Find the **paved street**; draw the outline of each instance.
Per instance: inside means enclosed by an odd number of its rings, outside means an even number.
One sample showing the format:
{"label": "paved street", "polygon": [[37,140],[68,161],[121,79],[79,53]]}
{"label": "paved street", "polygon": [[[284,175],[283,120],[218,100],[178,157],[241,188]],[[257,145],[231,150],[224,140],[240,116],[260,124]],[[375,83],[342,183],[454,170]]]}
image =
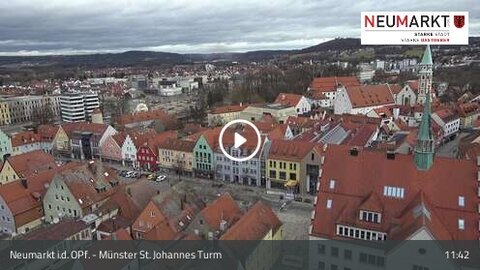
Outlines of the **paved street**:
{"label": "paved street", "polygon": [[[179,177],[176,173],[169,171],[165,172],[160,172],[156,173],[168,176],[166,180],[162,182],[151,181],[152,185],[162,186],[166,189],[173,185],[180,184],[184,185],[189,189],[194,190],[196,194],[202,196],[205,201],[210,202],[214,200],[222,193],[229,192],[238,203],[245,210],[259,200],[271,206],[280,219],[284,223],[285,235],[285,239],[288,240],[308,239],[308,228],[310,224],[310,218],[313,207],[312,203],[290,201],[284,209],[280,212],[280,207],[283,203],[278,194],[267,194],[266,189],[262,187],[250,186],[227,183],[213,180],[183,176]],[[117,163],[104,162],[104,164],[112,167],[118,170],[132,170],[134,169],[124,167]],[[125,183],[129,183],[137,179],[120,177]],[[58,158],[63,161],[72,159],[66,158]],[[313,197],[308,196],[308,198],[313,200]],[[145,170],[143,173],[148,174]]]}
{"label": "paved street", "polygon": [[458,149],[459,143],[461,139],[462,138],[468,135],[468,133],[459,133],[455,138],[455,139],[446,143],[441,145],[436,151],[436,155],[438,156],[452,158],[456,158],[458,153]]}

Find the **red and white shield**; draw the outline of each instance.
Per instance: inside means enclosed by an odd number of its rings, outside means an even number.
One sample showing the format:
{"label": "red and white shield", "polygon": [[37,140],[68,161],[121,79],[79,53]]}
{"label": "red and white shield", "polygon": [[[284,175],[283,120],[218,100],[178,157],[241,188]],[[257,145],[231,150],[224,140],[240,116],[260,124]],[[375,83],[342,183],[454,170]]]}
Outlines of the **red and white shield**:
{"label": "red and white shield", "polygon": [[462,28],[464,26],[465,22],[465,16],[463,15],[455,15],[454,18],[454,25],[458,28]]}

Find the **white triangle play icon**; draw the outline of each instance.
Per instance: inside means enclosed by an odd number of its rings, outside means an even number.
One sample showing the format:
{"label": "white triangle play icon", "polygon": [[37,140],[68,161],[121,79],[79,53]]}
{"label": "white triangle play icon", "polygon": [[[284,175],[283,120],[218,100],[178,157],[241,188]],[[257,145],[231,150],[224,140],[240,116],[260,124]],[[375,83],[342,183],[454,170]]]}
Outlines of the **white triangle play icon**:
{"label": "white triangle play icon", "polygon": [[239,148],[242,145],[247,141],[245,138],[236,132],[235,131],[234,138],[234,146],[235,148]]}

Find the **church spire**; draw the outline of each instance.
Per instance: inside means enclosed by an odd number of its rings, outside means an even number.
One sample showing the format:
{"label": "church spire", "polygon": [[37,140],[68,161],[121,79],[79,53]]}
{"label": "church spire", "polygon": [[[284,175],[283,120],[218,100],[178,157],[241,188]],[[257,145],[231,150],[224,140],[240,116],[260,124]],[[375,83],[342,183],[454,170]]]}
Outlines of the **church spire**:
{"label": "church spire", "polygon": [[415,163],[418,170],[428,171],[433,164],[434,150],[434,141],[433,134],[431,128],[431,105],[430,96],[428,92],[424,105],[424,109],[421,122],[417,136],[417,139],[414,151],[415,153]]}
{"label": "church spire", "polygon": [[430,45],[427,45],[427,46],[424,52],[421,63],[423,65],[433,65],[433,62],[431,52]]}
{"label": "church spire", "polygon": [[420,63],[419,64],[419,87],[418,91],[417,104],[424,104],[426,101],[426,96],[430,94],[430,99],[432,94],[431,88],[432,90],[433,72],[433,60],[430,45],[427,45]]}

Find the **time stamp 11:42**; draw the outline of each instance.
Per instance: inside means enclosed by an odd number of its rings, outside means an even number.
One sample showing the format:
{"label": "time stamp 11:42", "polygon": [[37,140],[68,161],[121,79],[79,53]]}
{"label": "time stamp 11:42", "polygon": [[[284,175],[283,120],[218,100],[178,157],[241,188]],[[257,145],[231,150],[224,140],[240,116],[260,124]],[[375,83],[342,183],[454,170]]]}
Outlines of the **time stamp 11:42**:
{"label": "time stamp 11:42", "polygon": [[469,260],[470,258],[470,251],[466,250],[462,250],[458,251],[445,251],[444,253],[446,257],[446,259],[461,260]]}

